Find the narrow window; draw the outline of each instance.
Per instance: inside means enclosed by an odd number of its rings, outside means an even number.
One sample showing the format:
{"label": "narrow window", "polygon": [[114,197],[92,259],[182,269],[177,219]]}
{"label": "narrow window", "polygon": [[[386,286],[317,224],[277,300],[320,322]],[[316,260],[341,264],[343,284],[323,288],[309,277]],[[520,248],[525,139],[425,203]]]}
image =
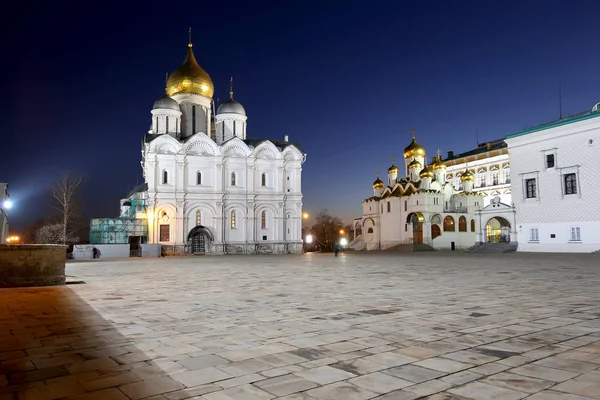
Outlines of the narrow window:
{"label": "narrow window", "polygon": [[467,232],[467,225],[466,218],[463,216],[462,215],[459,219],[459,232]]}
{"label": "narrow window", "polygon": [[197,185],[202,185],[202,174],[201,172],[197,172]]}
{"label": "narrow window", "polygon": [[470,222],[471,228],[471,232],[475,232],[475,220],[473,219],[472,218]]}
{"label": "narrow window", "polygon": [[374,232],[373,229],[374,228],[369,228],[368,231],[368,233],[372,234]]}
{"label": "narrow window", "polygon": [[454,219],[450,216],[446,216],[444,219],[443,224],[443,230],[446,231],[455,231]]}
{"label": "narrow window", "polygon": [[530,179],[526,179],[525,184],[526,182],[526,198],[536,198],[536,181],[535,177]]}
{"label": "narrow window", "polygon": [[168,224],[161,224],[160,227],[160,242],[169,242],[170,240],[170,225]]}
{"label": "narrow window", "polygon": [[167,115],[166,120],[166,125],[165,132],[168,133],[169,131],[169,118]]}
{"label": "narrow window", "polygon": [[192,134],[195,134],[196,132],[196,107],[194,104],[192,107]]}
{"label": "narrow window", "polygon": [[156,125],[154,134],[155,132],[156,134],[159,133],[159,119],[160,118],[156,117]]}
{"label": "narrow window", "polygon": [[261,183],[263,187],[266,187],[266,175],[264,172],[261,177]]}
{"label": "narrow window", "polygon": [[407,202],[405,199],[404,206],[404,210],[406,213],[407,209]]}
{"label": "narrow window", "polygon": [[388,213],[391,212],[391,206],[390,202],[387,202],[387,211]]}
{"label": "narrow window", "polygon": [[266,229],[266,212],[264,211],[262,211],[261,216],[261,227],[262,229]]}
{"label": "narrow window", "polygon": [[498,185],[498,172],[493,172],[492,175],[492,185]]}
{"label": "narrow window", "polygon": [[236,229],[236,215],[235,211],[232,211],[231,214],[231,229]]}
{"label": "narrow window", "polygon": [[580,228],[581,227],[573,227],[571,228],[570,229],[571,233],[570,234],[570,240],[573,241],[581,241]]}
{"label": "narrow window", "polygon": [[233,121],[233,136],[236,136],[236,123],[237,122]]}
{"label": "narrow window", "polygon": [[554,154],[547,154],[546,157],[546,168],[553,168],[555,165],[555,158]]}
{"label": "narrow window", "polygon": [[197,211],[196,216],[196,225],[201,225],[201,211]]}
{"label": "narrow window", "polygon": [[530,241],[539,241],[539,237],[538,230],[537,228],[533,228],[531,229],[530,230]]}
{"label": "narrow window", "polygon": [[231,186],[236,186],[236,177],[234,172],[232,172],[231,175]]}
{"label": "narrow window", "polygon": [[576,194],[577,192],[577,185],[576,174],[574,173],[568,173],[570,174],[565,174],[564,177],[565,194]]}
{"label": "narrow window", "polygon": [[168,182],[168,173],[167,171],[163,171],[163,184],[167,184]]}

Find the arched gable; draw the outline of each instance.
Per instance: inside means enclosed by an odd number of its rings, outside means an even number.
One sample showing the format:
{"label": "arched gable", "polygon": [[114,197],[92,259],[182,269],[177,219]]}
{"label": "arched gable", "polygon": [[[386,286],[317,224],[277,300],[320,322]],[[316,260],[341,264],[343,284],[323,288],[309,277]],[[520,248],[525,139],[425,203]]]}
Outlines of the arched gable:
{"label": "arched gable", "polygon": [[282,159],[282,154],[278,149],[272,142],[267,140],[261,143],[253,150],[252,155],[257,158],[266,159]]}
{"label": "arched gable", "polygon": [[215,215],[217,215],[216,209],[215,208],[213,204],[206,202],[193,202],[195,203],[189,205],[188,207],[187,214],[187,218],[190,219],[195,218],[196,215],[196,211],[204,209],[207,209]]}
{"label": "arched gable", "polygon": [[163,218],[163,214],[166,213],[170,220],[171,219],[175,219],[177,215],[176,208],[173,204],[167,203],[160,203],[155,206],[154,215],[155,219],[159,219]]}
{"label": "arched gable", "polygon": [[278,208],[274,205],[271,203],[259,203],[261,204],[257,204],[255,208],[256,212],[255,214],[258,215],[264,210],[266,210],[270,211],[273,215],[277,216],[279,215]]}
{"label": "arched gable", "polygon": [[175,154],[179,152],[181,148],[181,143],[179,142],[171,136],[166,134],[162,135],[151,142],[149,152],[153,153],[164,154]]}
{"label": "arched gable", "polygon": [[184,151],[186,154],[201,155],[220,155],[221,151],[214,141],[205,134],[201,132],[192,136],[184,146]]}
{"label": "arched gable", "polygon": [[302,152],[296,147],[293,145],[289,145],[283,150],[282,154],[284,159],[287,160],[291,160],[302,161],[304,160],[304,156]]}
{"label": "arched gable", "polygon": [[224,156],[229,157],[246,157],[250,156],[252,152],[246,144],[242,140],[237,137],[235,137],[225,142],[221,147],[221,152]]}
{"label": "arched gable", "polygon": [[363,226],[367,226],[368,221],[371,225],[371,226],[375,226],[376,225],[374,219],[370,217],[368,218],[366,218],[363,222]]}

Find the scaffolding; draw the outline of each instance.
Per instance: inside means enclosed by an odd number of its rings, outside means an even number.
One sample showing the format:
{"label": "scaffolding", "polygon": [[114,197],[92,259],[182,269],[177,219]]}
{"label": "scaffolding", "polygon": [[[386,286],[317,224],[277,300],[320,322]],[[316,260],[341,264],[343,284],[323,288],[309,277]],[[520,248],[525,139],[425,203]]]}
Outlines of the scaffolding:
{"label": "scaffolding", "polygon": [[117,218],[96,218],[91,220],[90,227],[90,244],[128,244],[131,242],[130,237],[139,237],[135,240],[143,243],[147,243],[148,229],[147,220],[145,219],[146,211],[145,203],[144,199],[129,199],[122,204],[122,215]]}

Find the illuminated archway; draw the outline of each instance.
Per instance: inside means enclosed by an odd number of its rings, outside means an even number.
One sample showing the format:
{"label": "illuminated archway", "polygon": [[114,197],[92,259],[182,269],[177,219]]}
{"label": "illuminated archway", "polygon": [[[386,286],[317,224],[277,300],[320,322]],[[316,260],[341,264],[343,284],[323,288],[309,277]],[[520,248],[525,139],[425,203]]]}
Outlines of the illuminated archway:
{"label": "illuminated archway", "polygon": [[493,243],[510,243],[510,232],[511,226],[509,222],[505,218],[499,217],[493,217],[487,222],[486,227],[486,242]]}

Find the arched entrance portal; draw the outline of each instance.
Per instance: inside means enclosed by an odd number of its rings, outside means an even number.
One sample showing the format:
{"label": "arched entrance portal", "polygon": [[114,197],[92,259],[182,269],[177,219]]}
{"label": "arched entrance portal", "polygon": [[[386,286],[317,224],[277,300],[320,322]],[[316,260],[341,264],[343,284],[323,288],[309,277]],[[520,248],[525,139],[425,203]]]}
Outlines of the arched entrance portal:
{"label": "arched entrance portal", "polygon": [[490,219],[486,225],[486,241],[490,243],[510,243],[510,233],[511,227],[509,222],[505,219],[501,217],[495,217]]}
{"label": "arched entrance portal", "polygon": [[209,229],[201,225],[198,225],[191,230],[188,236],[188,242],[190,246],[190,252],[193,254],[202,254],[206,253],[209,243],[214,240],[212,235]]}
{"label": "arched entrance portal", "polygon": [[421,213],[411,213],[408,217],[410,223],[411,223],[413,230],[413,243],[418,244],[423,244],[423,224],[424,218]]}

